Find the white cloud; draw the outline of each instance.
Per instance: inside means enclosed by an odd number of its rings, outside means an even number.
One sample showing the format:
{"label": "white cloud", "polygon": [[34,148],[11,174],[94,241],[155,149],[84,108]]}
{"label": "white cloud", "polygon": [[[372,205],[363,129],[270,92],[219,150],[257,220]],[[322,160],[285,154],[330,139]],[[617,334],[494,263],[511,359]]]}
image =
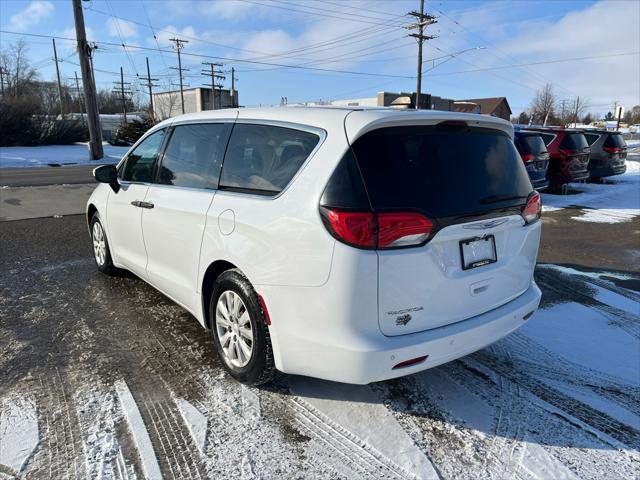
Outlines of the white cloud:
{"label": "white cloud", "polygon": [[26,8],[13,15],[10,19],[10,23],[13,28],[20,31],[26,30],[26,29],[39,23],[44,18],[52,14],[54,10],[54,6],[52,2],[45,0],[35,0],[28,4]]}
{"label": "white cloud", "polygon": [[115,37],[130,38],[137,37],[138,33],[136,24],[126,20],[118,19],[110,17],[106,22],[107,31],[110,37]]}
{"label": "white cloud", "polygon": [[622,2],[602,1],[587,8],[569,13],[556,22],[541,23],[503,44],[501,48],[525,63],[566,58],[587,57],[604,55],[604,58],[536,66],[531,68],[555,84],[559,94],[563,96],[571,94],[587,98],[589,104],[596,106],[592,110],[607,111],[605,104],[618,101],[629,107],[640,103],[640,54],[624,56],[606,56],[613,53],[636,52],[640,49],[640,2]]}

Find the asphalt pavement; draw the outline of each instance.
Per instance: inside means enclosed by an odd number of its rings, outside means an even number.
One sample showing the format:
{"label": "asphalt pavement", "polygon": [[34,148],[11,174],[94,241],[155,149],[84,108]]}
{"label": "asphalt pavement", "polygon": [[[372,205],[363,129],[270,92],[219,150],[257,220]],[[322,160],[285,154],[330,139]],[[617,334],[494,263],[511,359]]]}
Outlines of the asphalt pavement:
{"label": "asphalt pavement", "polygon": [[29,186],[62,185],[63,184],[82,184],[95,183],[92,173],[93,169],[101,164],[97,163],[94,165],[74,165],[54,167],[12,168],[4,168],[0,169],[0,186],[14,187]]}

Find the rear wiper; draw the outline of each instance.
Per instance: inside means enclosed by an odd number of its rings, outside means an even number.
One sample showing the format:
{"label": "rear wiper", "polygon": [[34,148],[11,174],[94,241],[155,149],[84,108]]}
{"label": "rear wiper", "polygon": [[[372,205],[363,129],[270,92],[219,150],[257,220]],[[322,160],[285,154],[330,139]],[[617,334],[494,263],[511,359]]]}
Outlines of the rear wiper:
{"label": "rear wiper", "polygon": [[520,196],[500,195],[493,195],[495,196],[491,196],[481,199],[480,202],[482,204],[486,204],[495,203],[503,201],[514,200],[525,199],[528,197],[526,196]]}

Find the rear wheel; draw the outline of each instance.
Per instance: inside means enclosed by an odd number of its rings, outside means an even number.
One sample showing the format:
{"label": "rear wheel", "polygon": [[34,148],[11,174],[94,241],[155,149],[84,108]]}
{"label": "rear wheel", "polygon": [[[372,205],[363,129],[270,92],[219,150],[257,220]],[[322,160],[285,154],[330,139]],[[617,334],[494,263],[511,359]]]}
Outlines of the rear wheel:
{"label": "rear wheel", "polygon": [[98,270],[106,274],[112,276],[118,274],[118,269],[113,264],[109,246],[105,231],[98,213],[95,213],[91,219],[90,228],[94,257]]}
{"label": "rear wheel", "polygon": [[214,343],[218,354],[225,368],[233,378],[244,384],[255,385],[269,382],[275,374],[275,369],[269,332],[264,315],[256,294],[248,280],[236,269],[226,271],[220,275],[213,287],[209,308]]}

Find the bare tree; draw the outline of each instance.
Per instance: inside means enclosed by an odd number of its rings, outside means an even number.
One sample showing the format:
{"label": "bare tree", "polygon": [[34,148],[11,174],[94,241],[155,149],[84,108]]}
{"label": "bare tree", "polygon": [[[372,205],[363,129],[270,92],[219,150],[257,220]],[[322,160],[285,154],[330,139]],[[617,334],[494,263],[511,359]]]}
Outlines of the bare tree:
{"label": "bare tree", "polygon": [[546,83],[542,89],[537,91],[532,103],[532,109],[535,113],[536,119],[540,121],[545,125],[550,118],[554,115],[556,104],[556,97],[551,83]]}
{"label": "bare tree", "polygon": [[22,95],[34,93],[35,88],[35,84],[38,79],[38,75],[35,69],[31,67],[27,57],[28,47],[25,40],[21,39],[0,52],[0,65],[6,73],[4,80],[6,91],[12,97],[17,98]]}

